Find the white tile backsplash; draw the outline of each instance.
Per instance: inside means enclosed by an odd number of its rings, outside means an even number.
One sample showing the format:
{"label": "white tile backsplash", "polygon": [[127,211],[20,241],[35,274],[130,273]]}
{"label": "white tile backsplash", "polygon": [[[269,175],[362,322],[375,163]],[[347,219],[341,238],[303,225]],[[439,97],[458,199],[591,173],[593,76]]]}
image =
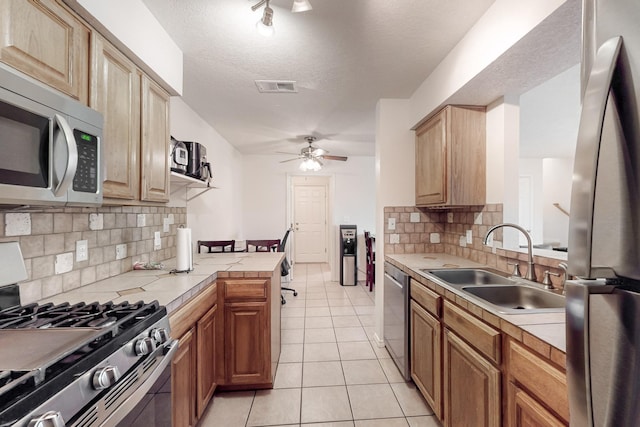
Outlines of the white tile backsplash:
{"label": "white tile backsplash", "polygon": [[28,213],[5,213],[5,236],[14,236],[31,235],[31,215]]}

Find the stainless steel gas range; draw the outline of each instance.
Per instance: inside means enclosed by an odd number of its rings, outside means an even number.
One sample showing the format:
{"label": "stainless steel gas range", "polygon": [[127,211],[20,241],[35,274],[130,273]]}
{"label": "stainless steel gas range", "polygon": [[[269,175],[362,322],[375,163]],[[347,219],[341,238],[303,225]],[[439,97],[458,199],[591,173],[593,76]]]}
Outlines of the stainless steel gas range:
{"label": "stainless steel gas range", "polygon": [[[57,427],[62,426],[91,427],[157,425],[171,425],[170,361],[177,349],[177,341],[170,338],[168,316],[165,308],[154,301],[150,302],[37,304],[17,305],[0,310],[0,426],[33,427]],[[160,389],[166,395],[159,400],[162,404],[153,404],[153,396]],[[143,425],[136,417],[138,412],[142,413]],[[159,413],[156,420],[154,413],[156,406]]]}
{"label": "stainless steel gas range", "polygon": [[61,426],[80,426],[85,427],[118,425],[142,399],[168,365],[177,347],[175,341],[169,338],[169,324],[166,310],[157,303],[126,303],[52,304],[19,306],[0,311],[0,426],[36,427]]}

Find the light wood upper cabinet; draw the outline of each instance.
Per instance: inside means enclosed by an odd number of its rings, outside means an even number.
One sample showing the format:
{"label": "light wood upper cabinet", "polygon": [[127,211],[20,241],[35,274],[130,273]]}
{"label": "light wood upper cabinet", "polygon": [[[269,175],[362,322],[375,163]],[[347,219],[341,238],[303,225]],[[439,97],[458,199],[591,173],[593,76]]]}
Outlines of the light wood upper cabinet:
{"label": "light wood upper cabinet", "polygon": [[485,204],[486,183],[485,140],[486,128],[484,107],[471,107],[447,106],[426,122],[416,129],[416,206],[452,206],[481,205]]}
{"label": "light wood upper cabinet", "polygon": [[170,143],[169,120],[169,94],[149,78],[143,74],[142,81],[142,113],[141,126],[142,130],[141,143],[142,157],[141,180],[141,201],[165,202],[169,201],[169,149]]}
{"label": "light wood upper cabinet", "polygon": [[92,62],[90,106],[104,114],[103,136],[106,177],[103,189],[105,197],[132,200],[138,199],[140,193],[139,180],[140,122],[140,87],[141,75],[136,66],[124,55],[102,37],[94,32],[92,36]]}
{"label": "light wood upper cabinet", "polygon": [[0,5],[0,60],[34,78],[86,104],[88,103],[89,28],[64,7],[54,0],[1,0]]}

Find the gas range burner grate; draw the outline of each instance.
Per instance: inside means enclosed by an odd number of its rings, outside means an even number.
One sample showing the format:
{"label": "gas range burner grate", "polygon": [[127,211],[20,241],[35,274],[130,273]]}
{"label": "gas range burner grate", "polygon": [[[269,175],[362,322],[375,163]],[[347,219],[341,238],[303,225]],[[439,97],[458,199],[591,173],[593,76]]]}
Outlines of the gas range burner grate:
{"label": "gas range burner grate", "polygon": [[117,325],[120,330],[124,329],[134,324],[159,308],[157,301],[150,303],[138,302],[134,303],[124,302],[117,304],[110,302],[102,304],[95,302],[89,304],[83,303],[72,304],[64,303],[57,305],[50,303],[40,305],[36,304],[8,308],[0,311],[0,329],[47,328],[78,327],[88,327],[97,328]]}
{"label": "gas range burner grate", "polygon": [[[97,366],[109,356],[115,354],[141,336],[148,336],[149,330],[164,321],[168,323],[166,309],[157,302],[92,303],[34,304],[0,310],[0,338],[9,339],[34,334],[34,340],[25,339],[27,344],[42,348],[34,354],[43,354],[45,359],[30,366],[27,362],[14,364],[13,350],[6,348],[0,350],[0,361],[5,360],[0,365],[0,423],[37,406]],[[51,353],[51,344],[47,344],[47,339],[55,341],[59,333],[69,337],[69,341],[79,341],[74,344],[64,345],[62,351]]]}

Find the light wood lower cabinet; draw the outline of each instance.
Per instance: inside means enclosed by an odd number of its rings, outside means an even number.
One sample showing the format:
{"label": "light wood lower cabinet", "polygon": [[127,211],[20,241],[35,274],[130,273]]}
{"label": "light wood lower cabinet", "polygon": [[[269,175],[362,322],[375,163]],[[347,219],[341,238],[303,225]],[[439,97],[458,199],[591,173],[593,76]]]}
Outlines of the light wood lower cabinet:
{"label": "light wood lower cabinet", "polygon": [[280,350],[280,269],[278,268],[270,278],[258,278],[218,279],[218,303],[223,309],[222,321],[218,326],[218,386],[227,389],[241,389],[272,388]]}
{"label": "light wood lower cabinet", "polygon": [[217,385],[216,380],[215,364],[216,350],[216,330],[217,324],[216,319],[218,306],[214,305],[196,324],[197,338],[197,417],[201,417],[213,395]]}
{"label": "light wood lower cabinet", "polygon": [[[446,299],[415,279],[410,280],[410,336],[411,374],[413,381],[445,427],[497,427],[502,425],[512,427],[556,427],[569,425],[569,410],[567,381],[561,353],[543,344],[528,346],[497,329],[468,310]],[[545,348],[551,351],[551,357],[543,357]],[[532,348],[539,348],[542,353],[535,352]]]}
{"label": "light wood lower cabinet", "polygon": [[193,328],[188,331],[180,338],[178,350],[175,355],[171,363],[172,413],[172,423],[173,427],[187,427],[194,426],[197,420],[196,409],[195,383],[197,374],[196,369],[196,352],[197,354],[195,334]]}
{"label": "light wood lower cabinet", "polygon": [[65,7],[54,0],[1,0],[0,5],[0,61],[86,104],[88,100],[89,28]]}
{"label": "light wood lower cabinet", "polygon": [[172,338],[180,340],[178,350],[172,361],[172,407],[173,427],[187,427],[194,426],[202,415],[216,389],[217,325],[217,285],[213,284],[198,294],[170,316],[171,334]]}
{"label": "light wood lower cabinet", "polygon": [[441,361],[442,347],[440,322],[423,308],[415,301],[411,301],[410,321],[411,371],[411,376],[415,383],[438,418],[442,418],[442,403],[441,399],[442,387],[442,374]]}
{"label": "light wood lower cabinet", "polygon": [[519,426],[553,426],[568,425],[569,417],[568,391],[565,372],[552,365],[521,344],[515,341],[510,341],[508,348],[509,384],[508,403],[509,425],[514,427]]}
{"label": "light wood lower cabinet", "polygon": [[446,427],[461,427],[465,426],[484,427],[499,427],[501,422],[501,379],[500,370],[495,367],[484,357],[451,331],[445,329],[444,340],[444,423]]}
{"label": "light wood lower cabinet", "polygon": [[262,302],[235,302],[225,304],[225,351],[226,383],[235,385],[268,383],[270,379],[270,369],[269,358],[264,356],[269,354],[269,335],[266,330],[268,309],[266,301]]}
{"label": "light wood lower cabinet", "polygon": [[516,427],[563,427],[567,425],[554,415],[537,401],[538,400],[526,391],[522,389],[512,382],[509,382],[509,401],[510,425]]}

